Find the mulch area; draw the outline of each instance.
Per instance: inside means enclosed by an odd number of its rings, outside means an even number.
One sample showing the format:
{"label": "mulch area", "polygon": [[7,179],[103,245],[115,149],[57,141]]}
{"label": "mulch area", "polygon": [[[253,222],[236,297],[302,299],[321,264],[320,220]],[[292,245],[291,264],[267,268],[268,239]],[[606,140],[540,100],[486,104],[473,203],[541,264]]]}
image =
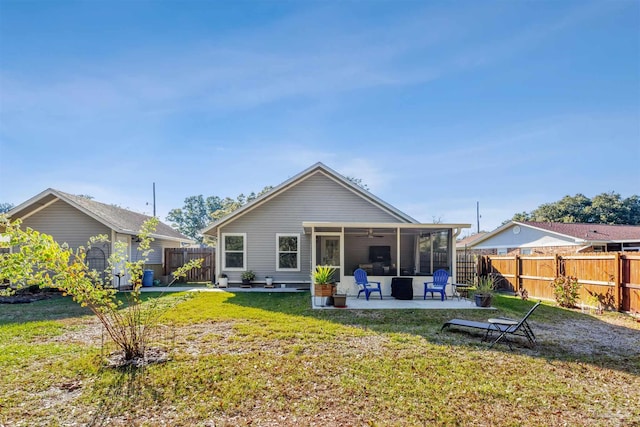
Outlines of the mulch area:
{"label": "mulch area", "polygon": [[42,300],[49,299],[53,296],[59,294],[59,292],[51,291],[41,291],[39,290],[34,292],[30,291],[21,290],[11,295],[6,295],[0,296],[0,304],[20,304],[29,303]]}

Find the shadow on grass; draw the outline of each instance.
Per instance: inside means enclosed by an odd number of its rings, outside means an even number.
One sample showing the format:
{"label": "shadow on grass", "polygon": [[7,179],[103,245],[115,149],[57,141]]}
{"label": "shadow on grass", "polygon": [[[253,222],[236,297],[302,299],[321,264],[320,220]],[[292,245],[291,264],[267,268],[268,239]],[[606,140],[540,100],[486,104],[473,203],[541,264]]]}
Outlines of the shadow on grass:
{"label": "shadow on grass", "polygon": [[[64,296],[60,293],[53,293],[50,298],[27,303],[13,304],[0,304],[0,324],[34,322],[41,321],[60,320],[85,316],[93,316],[93,312],[88,307],[83,307],[77,303],[69,296]],[[177,295],[174,293],[146,292],[141,294],[141,300],[144,302]],[[123,308],[127,306],[127,293],[118,293],[118,299],[123,302]]]}
{"label": "shadow on grass", "polygon": [[[563,309],[544,302],[528,319],[537,337],[538,345],[533,348],[527,348],[525,340],[516,337],[512,338],[513,351],[505,344],[497,345],[491,350],[561,361],[577,361],[640,375],[640,356],[637,351],[640,346],[640,328],[634,328],[635,324],[624,313],[607,313],[599,317],[571,310]],[[271,294],[238,293],[227,299],[224,303],[298,316],[302,316],[334,322],[347,326],[362,328],[381,333],[405,333],[419,336],[434,344],[460,346],[476,349],[481,348],[488,349],[490,342],[482,342],[485,332],[480,330],[458,329],[441,330],[442,325],[449,319],[458,318],[487,322],[487,312],[480,310],[315,310],[310,307],[310,293],[294,294],[275,293]],[[502,316],[518,319],[522,318],[537,301],[526,301],[513,297],[501,295],[494,298],[494,306],[498,309],[497,313],[492,313],[490,317]],[[603,316],[617,317],[614,323],[605,321]],[[629,327],[619,324],[628,321]]]}
{"label": "shadow on grass", "polygon": [[148,375],[147,369],[143,367],[127,366],[119,368],[105,368],[108,384],[101,385],[97,383],[91,395],[100,397],[95,401],[96,408],[93,416],[87,425],[92,427],[107,426],[113,425],[114,421],[128,418],[127,414],[130,410],[130,406],[135,407],[137,402],[144,400],[144,397],[149,394],[154,394],[154,388],[152,384],[152,376]]}

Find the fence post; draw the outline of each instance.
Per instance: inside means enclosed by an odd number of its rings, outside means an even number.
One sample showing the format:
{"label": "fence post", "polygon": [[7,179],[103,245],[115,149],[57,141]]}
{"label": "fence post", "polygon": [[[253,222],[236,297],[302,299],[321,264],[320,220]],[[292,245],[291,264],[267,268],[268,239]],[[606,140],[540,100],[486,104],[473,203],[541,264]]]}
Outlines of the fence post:
{"label": "fence post", "polygon": [[620,253],[616,251],[615,256],[615,268],[614,283],[615,287],[614,296],[614,303],[617,311],[621,311],[621,295],[622,291],[621,286],[621,271],[622,267],[621,262]]}
{"label": "fence post", "polygon": [[554,255],[554,277],[559,277],[562,275],[560,262],[560,258],[558,254],[556,252]]}
{"label": "fence post", "polygon": [[520,288],[520,272],[521,268],[520,263],[520,255],[516,254],[514,258],[515,265],[514,272],[514,282],[513,286],[514,288],[514,292],[519,292]]}

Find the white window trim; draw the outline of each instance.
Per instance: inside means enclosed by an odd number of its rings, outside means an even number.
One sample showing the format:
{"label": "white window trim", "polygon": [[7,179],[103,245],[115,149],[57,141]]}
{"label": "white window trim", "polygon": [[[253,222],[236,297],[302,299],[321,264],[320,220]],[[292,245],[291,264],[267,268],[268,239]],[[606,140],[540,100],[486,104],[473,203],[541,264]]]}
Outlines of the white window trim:
{"label": "white window trim", "polygon": [[[247,233],[222,233],[222,245],[221,243],[222,251],[221,257],[222,263],[222,271],[247,271]],[[226,236],[243,236],[243,267],[226,267]],[[234,252],[240,252],[238,251],[231,251]]]}
{"label": "white window trim", "polygon": [[504,248],[498,248],[496,252],[497,255],[507,255],[508,253],[508,249]]}
{"label": "white window trim", "polygon": [[[300,251],[300,247],[301,241],[299,233],[276,233],[276,242],[275,246],[276,256],[276,271],[300,271],[300,258],[301,256]],[[296,237],[297,241],[297,248],[296,255],[297,253],[296,261],[297,259],[297,264],[296,268],[279,268],[279,256],[280,252],[279,247],[279,241],[280,237]],[[289,253],[294,253],[292,252],[286,252]]]}
{"label": "white window trim", "polygon": [[532,255],[533,251],[532,252],[532,248],[520,248],[520,254],[523,255]]}

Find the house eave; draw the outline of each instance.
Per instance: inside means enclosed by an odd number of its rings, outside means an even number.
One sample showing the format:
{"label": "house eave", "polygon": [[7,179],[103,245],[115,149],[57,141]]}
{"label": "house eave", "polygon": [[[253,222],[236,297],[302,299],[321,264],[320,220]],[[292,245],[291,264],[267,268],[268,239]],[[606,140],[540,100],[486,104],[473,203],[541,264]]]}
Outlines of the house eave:
{"label": "house eave", "polygon": [[445,229],[456,229],[471,228],[471,224],[455,223],[442,223],[438,224],[430,223],[413,223],[391,222],[327,222],[303,221],[302,225],[305,231],[309,233],[312,228],[366,228],[375,229],[394,228],[404,230]]}

